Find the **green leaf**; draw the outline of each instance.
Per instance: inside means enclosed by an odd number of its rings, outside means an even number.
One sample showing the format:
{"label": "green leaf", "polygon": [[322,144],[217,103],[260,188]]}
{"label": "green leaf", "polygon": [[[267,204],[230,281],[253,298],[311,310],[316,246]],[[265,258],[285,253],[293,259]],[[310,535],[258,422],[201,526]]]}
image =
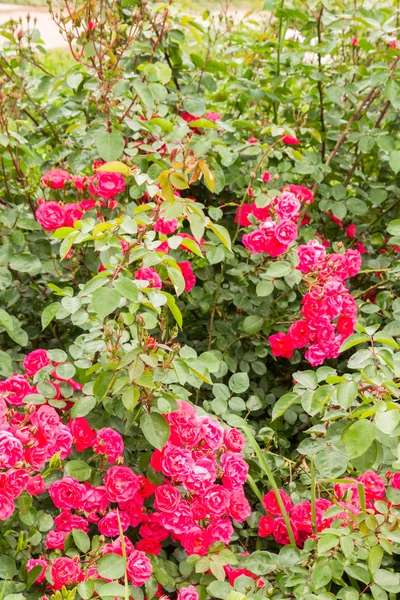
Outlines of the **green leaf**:
{"label": "green leaf", "polygon": [[183,109],[191,114],[196,116],[200,116],[204,114],[206,110],[206,106],[204,100],[198,96],[194,98],[185,98],[183,102]]}
{"label": "green leaf", "polygon": [[338,545],[339,541],[339,537],[336,536],[328,533],[321,536],[321,537],[318,541],[318,554],[327,552],[328,551],[332,548]]}
{"label": "green leaf", "polygon": [[263,316],[254,315],[250,315],[244,319],[243,323],[242,328],[245,333],[252,334],[256,333],[261,330],[264,324],[265,320]]}
{"label": "green leaf", "polygon": [[134,284],[132,280],[119,278],[118,280],[114,282],[114,288],[123,296],[129,300],[133,302],[138,302],[138,287]]}
{"label": "green leaf", "polygon": [[347,338],[342,344],[339,352],[343,352],[361,343],[368,342],[370,339],[368,335],[359,333],[355,333]]}
{"label": "green leaf", "polygon": [[371,445],[375,438],[376,428],[374,424],[367,420],[362,420],[352,424],[350,428],[346,432],[343,440],[346,448],[347,453],[350,459],[359,457],[365,453]]}
{"label": "green leaf", "polygon": [[168,422],[163,415],[156,413],[144,413],[140,420],[140,426],[145,437],[152,446],[161,450],[168,441],[170,434],[170,427]]}
{"label": "green leaf", "polygon": [[399,173],[400,169],[400,150],[395,150],[390,153],[389,162],[389,164],[391,168],[394,172],[395,174]]}
{"label": "green leaf", "polygon": [[284,414],[288,408],[297,402],[299,398],[299,394],[293,392],[289,392],[281,397],[276,403],[273,408],[272,413],[272,422]]}
{"label": "green leaf", "polygon": [[316,454],[314,460],[315,467],[321,477],[329,479],[339,477],[346,471],[348,462],[346,454],[338,448],[333,446],[328,446]]}
{"label": "green leaf", "polygon": [[228,384],[231,391],[237,394],[242,394],[248,389],[250,384],[249,377],[247,373],[236,373],[230,377]]}
{"label": "green leaf", "polygon": [[126,409],[133,412],[137,404],[139,397],[139,389],[133,385],[124,390],[122,397],[122,402]]}
{"label": "green leaf", "polygon": [[111,383],[115,375],[113,371],[106,370],[101,372],[99,376],[97,377],[93,386],[93,392],[94,396],[98,401],[102,401],[107,394]]}
{"label": "green leaf", "polygon": [[272,278],[277,278],[282,277],[289,274],[291,270],[291,268],[290,263],[283,261],[279,261],[277,262],[273,262],[268,268],[266,272],[266,274]]}
{"label": "green leaf", "polygon": [[88,600],[93,596],[94,588],[94,581],[89,579],[77,585],[77,590],[79,594],[83,600]]}
{"label": "green leaf", "polygon": [[231,241],[230,236],[228,230],[224,227],[220,225],[212,224],[212,223],[208,225],[208,226],[229,251],[230,249],[231,251]]}
{"label": "green leaf", "polygon": [[77,400],[72,407],[70,413],[71,418],[81,417],[85,416],[91,412],[95,407],[97,403],[95,398],[91,396],[86,396]]}
{"label": "green leaf", "polygon": [[103,319],[108,315],[116,310],[120,302],[121,295],[117,289],[109,288],[100,288],[95,290],[92,296],[91,307],[94,312],[102,319]]}
{"label": "green leaf", "polygon": [[115,161],[119,159],[123,152],[124,148],[124,140],[123,136],[121,132],[115,132],[111,133],[103,132],[99,134],[96,140],[96,145],[97,151],[100,157],[107,162],[111,161]]}
{"label": "green leaf", "polygon": [[400,219],[395,219],[390,222],[387,228],[387,230],[391,235],[396,236],[400,236]]}
{"label": "green leaf", "polygon": [[55,302],[49,305],[44,309],[41,317],[42,329],[43,330],[47,327],[54,318],[56,315],[61,305],[59,302]]}
{"label": "green leaf", "polygon": [[270,295],[273,291],[274,290],[274,286],[272,282],[270,281],[261,281],[257,284],[256,291],[257,296],[261,297],[265,297]]}
{"label": "green leaf", "polygon": [[90,550],[91,544],[89,536],[83,531],[78,529],[73,529],[72,532],[72,536],[74,540],[75,544],[80,551],[85,554]]}
{"label": "green leaf", "polygon": [[259,576],[266,575],[272,571],[276,568],[277,561],[277,557],[276,555],[266,551],[254,551],[246,560],[246,567],[254,574]]}
{"label": "green leaf", "polygon": [[396,410],[389,410],[385,412],[380,412],[376,413],[375,418],[375,423],[378,429],[383,433],[387,435],[392,435],[394,431],[398,425],[400,421],[400,413]]}
{"label": "green leaf", "polygon": [[82,460],[72,460],[65,463],[64,472],[68,475],[75,478],[79,481],[86,481],[90,478],[92,469],[87,463]]}
{"label": "green leaf", "polygon": [[142,103],[147,110],[153,110],[155,105],[153,97],[149,89],[148,85],[147,85],[139,80],[135,80],[133,83],[133,87],[138,95]]}
{"label": "green leaf", "polygon": [[[98,593],[101,598],[105,598],[107,600],[110,598],[126,598],[126,590],[125,586],[117,582],[108,582],[100,587]],[[133,594],[131,591],[130,596],[131,594],[133,598]],[[130,597],[128,594],[128,598]],[[129,595],[129,588],[128,593]]]}
{"label": "green leaf", "polygon": [[117,554],[109,553],[111,554],[107,554],[100,559],[98,563],[97,568],[98,573],[102,578],[107,579],[117,580],[124,576],[125,572],[124,560],[123,557]]}
{"label": "green leaf", "polygon": [[315,389],[318,384],[318,379],[316,373],[310,370],[305,371],[301,371],[293,373],[293,378],[296,382],[309,389]]}
{"label": "green leaf", "polygon": [[172,314],[176,321],[179,327],[182,328],[183,321],[182,314],[176,303],[175,298],[170,294],[166,292],[161,292],[166,296],[167,300],[167,305]]}
{"label": "green leaf", "polygon": [[120,173],[126,175],[132,175],[131,168],[126,164],[119,161],[111,161],[107,162],[96,169],[96,172],[107,172]]}
{"label": "green leaf", "polygon": [[26,588],[29,589],[41,574],[45,568],[45,566],[43,565],[37,565],[34,567],[27,573]]}
{"label": "green leaf", "polygon": [[10,268],[19,272],[27,273],[36,274],[41,270],[42,264],[40,260],[35,256],[27,252],[23,252],[14,256],[10,261]]}
{"label": "green leaf", "polygon": [[229,583],[221,581],[214,581],[209,584],[207,588],[207,592],[211,597],[216,598],[220,600],[227,600],[229,595],[233,591],[233,587]]}
{"label": "green leaf", "polygon": [[357,397],[358,393],[358,384],[354,381],[347,381],[340,383],[337,389],[337,399],[340,406],[345,410],[349,409]]}

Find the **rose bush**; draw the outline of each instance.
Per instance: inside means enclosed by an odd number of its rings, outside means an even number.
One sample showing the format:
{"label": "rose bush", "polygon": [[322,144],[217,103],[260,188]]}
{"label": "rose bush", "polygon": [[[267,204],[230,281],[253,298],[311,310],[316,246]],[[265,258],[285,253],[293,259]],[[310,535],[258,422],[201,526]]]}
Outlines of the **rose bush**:
{"label": "rose bush", "polygon": [[0,250],[0,521],[0,578],[4,600],[99,598],[259,600],[269,598],[385,600],[400,593],[398,520],[400,515],[399,404],[400,352],[398,175],[400,168],[398,129],[399,52],[395,22],[399,7],[312,2],[306,8],[296,0],[280,3],[265,1],[265,12],[237,23],[228,16],[185,16],[174,3],[93,4],[81,2],[48,6],[71,50],[66,66],[53,65],[33,24],[2,26],[6,44],[0,49],[0,215],[2,226]]}

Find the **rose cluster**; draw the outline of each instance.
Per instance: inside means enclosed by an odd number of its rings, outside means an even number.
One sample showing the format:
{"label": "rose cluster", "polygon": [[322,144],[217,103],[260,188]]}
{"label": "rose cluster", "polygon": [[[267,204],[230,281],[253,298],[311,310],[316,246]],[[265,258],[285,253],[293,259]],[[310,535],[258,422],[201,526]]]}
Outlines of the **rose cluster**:
{"label": "rose cluster", "polygon": [[157,450],[152,455],[151,466],[166,477],[164,485],[156,489],[154,507],[158,512],[151,516],[148,525],[153,533],[153,539],[163,539],[170,534],[173,540],[179,541],[188,554],[206,555],[211,545],[215,542],[229,543],[233,534],[232,520],[240,523],[246,520],[250,514],[250,506],[244,494],[243,487],[247,477],[248,467],[242,456],[241,451],[245,444],[244,436],[236,429],[224,429],[217,420],[206,416],[198,416],[192,406],[184,402],[179,402],[179,411],[165,415],[171,427],[170,439],[161,451]]}
{"label": "rose cluster", "polygon": [[264,208],[259,208],[254,204],[245,204],[238,208],[236,219],[242,225],[250,226],[249,215],[262,222],[258,228],[247,234],[243,235],[242,241],[245,247],[249,249],[251,253],[265,253],[272,257],[277,257],[285,253],[291,244],[296,241],[298,234],[297,223],[302,202],[312,203],[314,199],[311,191],[302,186],[288,185],[282,192],[280,196],[275,197],[272,203]]}
{"label": "rose cluster", "polygon": [[303,318],[295,321],[290,327],[287,333],[281,332],[271,335],[269,339],[274,356],[291,357],[295,349],[310,346],[304,355],[313,367],[322,364],[326,358],[335,358],[339,355],[341,346],[344,340],[354,332],[357,314],[357,306],[356,302],[349,292],[345,284],[346,279],[357,274],[361,267],[361,255],[356,249],[349,249],[344,254],[336,253],[328,254],[323,244],[315,240],[311,240],[307,244],[299,246],[297,250],[299,261],[297,269],[306,276],[302,279],[309,289],[303,297],[301,312]]}

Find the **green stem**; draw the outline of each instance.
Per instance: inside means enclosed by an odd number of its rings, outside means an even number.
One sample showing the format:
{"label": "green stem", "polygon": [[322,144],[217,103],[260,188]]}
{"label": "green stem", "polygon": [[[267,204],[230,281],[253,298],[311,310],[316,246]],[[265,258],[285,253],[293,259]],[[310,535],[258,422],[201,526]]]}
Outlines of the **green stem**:
{"label": "green stem", "polygon": [[366,512],[366,506],[365,489],[363,483],[359,482],[358,485],[358,491],[360,502],[360,506],[363,512]]}
{"label": "green stem", "polygon": [[310,465],[311,488],[311,507],[312,525],[313,533],[315,534],[317,533],[316,510],[316,491],[315,480],[314,463],[312,459]]}
{"label": "green stem", "polygon": [[281,498],[278,487],[264,455],[261,449],[253,435],[250,431],[247,426],[243,425],[242,427],[246,434],[259,460],[261,467],[265,473],[273,490],[288,532],[290,543],[295,546],[296,543],[293,531],[288,514]]}
{"label": "green stem", "polygon": [[254,480],[251,475],[248,475],[247,478],[247,482],[251,488],[254,493],[257,497],[262,504],[263,498],[263,496]]}

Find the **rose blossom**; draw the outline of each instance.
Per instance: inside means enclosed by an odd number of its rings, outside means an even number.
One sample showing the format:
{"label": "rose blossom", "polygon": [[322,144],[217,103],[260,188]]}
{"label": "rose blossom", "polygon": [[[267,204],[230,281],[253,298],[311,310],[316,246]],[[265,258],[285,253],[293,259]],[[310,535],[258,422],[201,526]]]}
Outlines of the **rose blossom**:
{"label": "rose blossom", "polygon": [[243,435],[239,430],[234,428],[229,428],[231,429],[224,430],[224,442],[228,449],[234,452],[240,452],[244,447],[246,443],[245,439]]}
{"label": "rose blossom", "polygon": [[44,174],[42,178],[42,182],[49,187],[53,189],[60,189],[64,188],[66,181],[72,180],[72,176],[66,171],[61,169],[54,169],[48,171]]}
{"label": "rose blossom", "polygon": [[33,351],[26,355],[23,361],[23,366],[25,371],[28,376],[32,376],[36,374],[42,368],[51,364],[51,360],[48,355],[46,350],[40,349]]}
{"label": "rose blossom", "polygon": [[237,522],[243,522],[249,517],[251,513],[251,509],[249,504],[242,490],[233,490],[230,498],[229,513],[233,520]]}
{"label": "rose blossom", "polygon": [[4,521],[11,517],[15,509],[14,501],[6,492],[2,490],[0,496],[0,521]]}
{"label": "rose blossom", "polygon": [[34,393],[34,389],[30,385],[27,380],[26,376],[17,374],[15,374],[10,377],[4,381],[0,382],[0,394],[4,395],[4,399],[5,399],[7,403],[13,406],[21,406],[25,397],[30,394]]}
{"label": "rose blossom", "polygon": [[253,224],[249,221],[248,216],[253,213],[252,212],[252,205],[245,203],[243,204],[237,208],[234,220],[235,223],[239,223],[241,227],[247,227]]}
{"label": "rose blossom", "polygon": [[164,220],[163,218],[159,217],[153,226],[154,230],[165,235],[169,235],[174,233],[177,230],[179,221],[175,218],[170,220]]}
{"label": "rose blossom", "polygon": [[56,549],[63,550],[65,540],[69,532],[65,531],[50,531],[47,535],[45,545],[48,549]]}
{"label": "rose blossom", "polygon": [[234,532],[232,524],[229,518],[216,518],[211,521],[211,524],[207,527],[207,531],[210,535],[213,541],[221,541],[227,544],[231,541],[232,536]]}
{"label": "rose blossom", "polygon": [[187,587],[185,587],[180,589],[177,596],[177,600],[198,600],[199,596],[195,587],[195,586],[191,585]]}
{"label": "rose blossom", "polygon": [[223,479],[224,485],[229,484],[226,486],[232,489],[237,489],[243,485],[246,481],[249,468],[248,465],[239,454],[230,452],[228,451],[221,456],[221,464],[223,468],[224,475]]}
{"label": "rose blossom", "polygon": [[41,474],[37,474],[29,479],[26,485],[26,490],[31,496],[35,496],[45,492],[47,488],[45,483]]}
{"label": "rose blossom", "polygon": [[277,225],[275,229],[275,234],[278,241],[283,244],[288,245],[295,241],[298,237],[298,233],[297,228],[295,223],[289,219],[282,219]]}
{"label": "rose blossom", "polygon": [[76,417],[78,418],[71,419],[68,423],[68,427],[73,437],[73,442],[75,445],[77,451],[81,452],[86,449],[92,447],[93,443],[96,438],[96,431],[91,428],[87,420],[83,417]]}
{"label": "rose blossom", "polygon": [[242,240],[243,245],[253,253],[262,253],[267,252],[267,246],[268,240],[262,231],[256,230],[248,234],[243,235]]}
{"label": "rose blossom", "polygon": [[109,463],[113,463],[124,453],[124,444],[121,435],[116,431],[110,428],[103,428],[97,431],[96,438],[93,444],[93,448],[96,453],[106,455]]}
{"label": "rose blossom", "polygon": [[77,509],[81,508],[84,496],[86,491],[84,486],[71,476],[64,476],[63,478],[52,483],[49,488],[49,493],[54,505],[58,508],[73,508]]}
{"label": "rose blossom", "polygon": [[122,511],[110,510],[98,523],[98,528],[100,533],[108,537],[115,537],[120,535],[120,527],[124,533],[130,525],[130,519],[128,515]]}
{"label": "rose blossom", "polygon": [[161,512],[174,512],[178,506],[181,500],[181,494],[178,489],[170,485],[163,485],[156,488],[155,494],[154,505],[157,510]]}
{"label": "rose blossom", "polygon": [[312,344],[306,352],[305,355],[306,360],[313,366],[318,366],[322,364],[327,356],[325,347],[323,348],[317,344]]}
{"label": "rose blossom", "polygon": [[128,577],[132,584],[136,586],[140,586],[144,584],[151,576],[152,572],[152,566],[150,561],[143,551],[134,550],[130,555],[127,560],[126,571]]}
{"label": "rose blossom", "polygon": [[[274,490],[270,490],[263,498],[263,504],[266,510],[270,515],[275,516],[281,516],[281,510],[276,497]],[[283,490],[279,490],[279,494],[283,504],[287,512],[290,511],[293,505],[292,504],[290,498]]]}
{"label": "rose blossom", "polygon": [[50,564],[47,560],[43,558],[35,559],[32,558],[27,561],[26,565],[26,569],[28,573],[35,567],[38,566],[42,566],[43,568],[41,572],[37,577],[33,583],[39,584],[43,582],[45,580],[46,574],[46,570],[49,564]]}
{"label": "rose blossom", "polygon": [[97,172],[96,175],[91,178],[89,190],[91,194],[99,196],[105,200],[109,200],[125,189],[125,182],[124,178],[120,173],[108,172]]}
{"label": "rose blossom", "polygon": [[51,569],[51,576],[54,583],[54,589],[59,590],[63,587],[80,582],[84,580],[84,574],[80,567],[75,560],[67,557],[59,557],[53,563]]}
{"label": "rose blossom", "polygon": [[221,516],[225,514],[228,510],[229,502],[230,495],[228,490],[223,487],[219,485],[211,485],[202,497],[202,501],[210,514]]}
{"label": "rose blossom", "polygon": [[293,136],[285,135],[281,138],[283,142],[283,143],[287,145],[296,145],[300,144],[300,140]]}
{"label": "rose blossom", "polygon": [[22,461],[23,457],[23,447],[19,439],[17,439],[10,431],[2,430],[0,432],[0,468],[13,467],[17,462]]}
{"label": "rose blossom", "polygon": [[154,269],[150,267],[146,268],[143,267],[135,272],[134,274],[137,280],[142,281],[146,281],[149,283],[148,288],[162,289],[162,282],[160,277],[158,273]]}
{"label": "rose blossom", "polygon": [[73,227],[75,222],[81,219],[83,215],[83,213],[78,204],[70,203],[64,205],[64,227]]}
{"label": "rose blossom", "polygon": [[367,471],[359,476],[356,480],[364,484],[365,493],[367,498],[375,500],[380,500],[384,497],[386,492],[386,488],[384,480],[378,475],[372,471]]}
{"label": "rose blossom", "polygon": [[108,495],[111,501],[114,502],[126,501],[132,498],[138,490],[139,486],[139,478],[132,472],[130,468],[123,466],[114,466],[109,469],[104,479],[104,484]]}
{"label": "rose blossom", "polygon": [[297,320],[290,326],[288,331],[288,335],[294,348],[302,348],[308,344],[309,340],[309,332],[307,322],[303,320]]}
{"label": "rose blossom", "polygon": [[44,202],[40,204],[35,214],[36,220],[40,223],[44,230],[49,231],[55,230],[64,226],[65,215],[64,211],[64,207],[55,202]]}
{"label": "rose blossom", "polygon": [[159,541],[154,539],[142,539],[137,542],[136,547],[137,550],[145,552],[147,554],[156,555],[156,556],[161,552],[162,548],[162,547]]}
{"label": "rose blossom", "polygon": [[180,541],[183,547],[188,555],[196,554],[200,556],[205,556],[212,542],[209,532],[198,528],[194,528],[194,530],[185,534],[181,535]]}
{"label": "rose blossom", "polygon": [[273,531],[274,521],[274,519],[268,515],[263,515],[260,520],[259,522],[258,531],[258,535],[261,537],[267,537],[271,535]]}
{"label": "rose blossom", "polygon": [[289,192],[283,192],[281,196],[277,202],[275,206],[278,215],[280,219],[290,219],[297,216],[300,210],[301,206],[300,202],[293,193]]}
{"label": "rose blossom", "polygon": [[277,357],[291,358],[294,352],[294,348],[291,337],[287,334],[283,332],[279,332],[279,333],[271,335],[268,340],[271,346],[271,350],[273,355]]}
{"label": "rose blossom", "polygon": [[181,263],[177,263],[180,269],[185,282],[185,288],[184,288],[186,292],[190,292],[193,287],[195,286],[196,282],[196,278],[193,272],[191,264],[188,260]]}
{"label": "rose blossom", "polygon": [[[273,535],[275,539],[279,544],[286,545],[290,544],[290,541],[285,522],[283,518],[281,517],[274,520],[273,529]],[[296,541],[298,538],[298,533],[295,524],[291,523],[293,533]]]}
{"label": "rose blossom", "polygon": [[217,420],[207,416],[200,416],[197,421],[201,424],[202,432],[202,438],[206,443],[208,447],[214,450],[218,449],[221,445],[223,440],[224,430],[220,423]]}

